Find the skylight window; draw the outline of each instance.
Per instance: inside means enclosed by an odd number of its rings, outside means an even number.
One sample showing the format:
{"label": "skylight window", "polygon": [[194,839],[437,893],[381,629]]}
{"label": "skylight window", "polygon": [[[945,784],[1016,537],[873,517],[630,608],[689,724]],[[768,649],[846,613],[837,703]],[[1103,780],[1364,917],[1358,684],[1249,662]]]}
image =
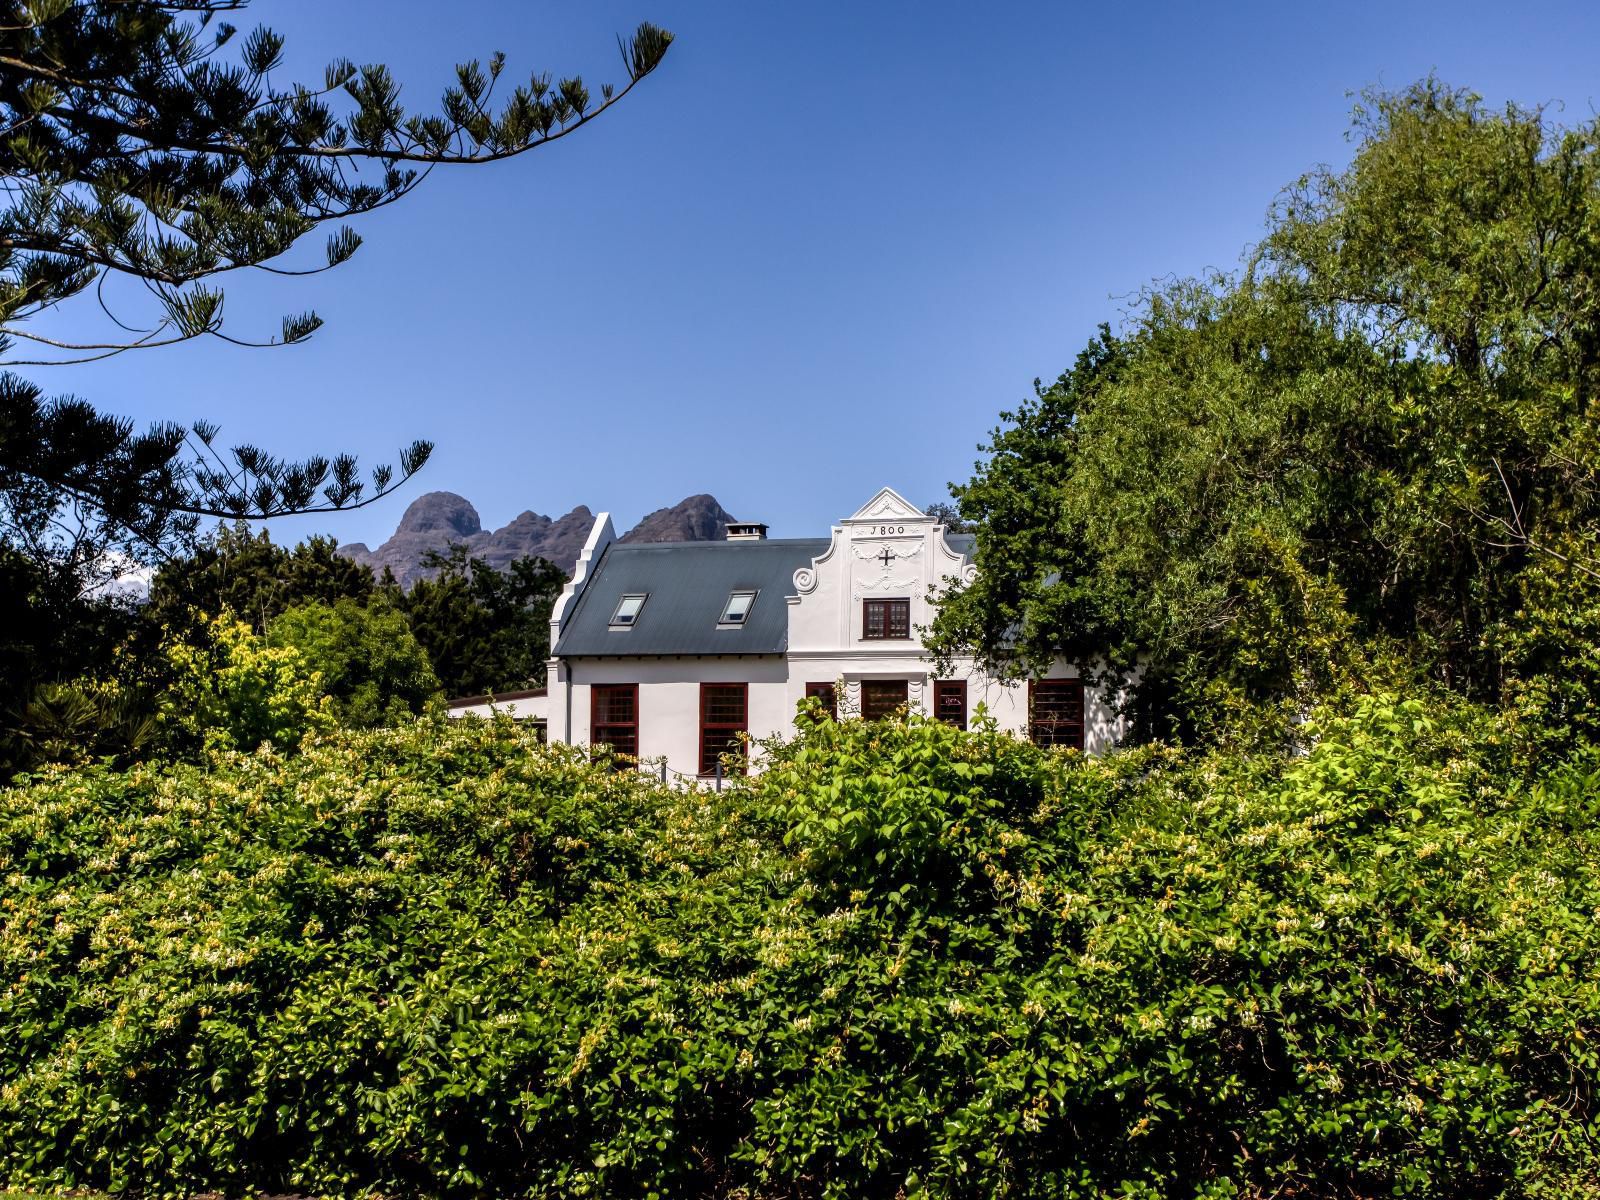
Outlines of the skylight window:
{"label": "skylight window", "polygon": [[628,628],[634,625],[648,594],[628,594],[622,596],[609,624],[613,628]]}
{"label": "skylight window", "polygon": [[719,619],[719,625],[740,626],[745,622],[758,592],[752,591],[733,591],[730,595]]}

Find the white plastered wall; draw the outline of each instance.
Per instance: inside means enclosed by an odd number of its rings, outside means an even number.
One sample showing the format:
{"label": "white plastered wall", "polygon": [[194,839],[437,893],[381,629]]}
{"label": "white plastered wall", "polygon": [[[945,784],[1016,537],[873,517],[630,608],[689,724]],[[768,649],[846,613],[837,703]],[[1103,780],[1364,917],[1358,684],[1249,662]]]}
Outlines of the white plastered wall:
{"label": "white plastered wall", "polygon": [[747,684],[747,724],[752,737],[758,739],[793,731],[794,704],[788,700],[787,665],[781,656],[683,656],[641,659],[575,659],[564,662],[565,686],[561,687],[562,706],[568,693],[571,697],[571,734],[558,735],[557,729],[566,730],[566,713],[552,714],[551,739],[587,745],[590,739],[591,687],[596,684],[638,684],[638,756],[645,761],[665,757],[670,770],[691,777],[699,771],[700,717],[700,688],[702,683],[739,682]]}

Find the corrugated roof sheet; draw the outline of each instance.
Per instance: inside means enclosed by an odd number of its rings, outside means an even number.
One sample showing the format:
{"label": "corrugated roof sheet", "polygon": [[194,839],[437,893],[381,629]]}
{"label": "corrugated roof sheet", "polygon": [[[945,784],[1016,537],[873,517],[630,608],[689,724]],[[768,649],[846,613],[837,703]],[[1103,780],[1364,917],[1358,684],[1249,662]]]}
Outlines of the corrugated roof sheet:
{"label": "corrugated roof sheet", "polygon": [[[563,625],[554,654],[567,657],[703,654],[781,654],[787,649],[788,614],[785,598],[793,592],[793,573],[825,552],[831,543],[827,538],[647,544],[613,544],[607,548]],[[732,591],[753,590],[759,592],[743,626],[720,629],[717,622]],[[649,594],[633,627],[613,630],[609,623],[622,595]]]}

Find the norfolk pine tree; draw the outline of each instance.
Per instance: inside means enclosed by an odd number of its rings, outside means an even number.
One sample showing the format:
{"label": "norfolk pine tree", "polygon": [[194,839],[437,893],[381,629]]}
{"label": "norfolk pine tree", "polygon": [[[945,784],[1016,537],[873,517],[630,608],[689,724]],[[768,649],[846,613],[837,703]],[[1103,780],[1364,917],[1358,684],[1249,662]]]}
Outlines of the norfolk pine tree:
{"label": "norfolk pine tree", "polygon": [[[244,35],[225,18],[246,8],[249,0],[0,0],[0,325],[0,537],[34,557],[53,555],[78,571],[103,560],[107,545],[149,554],[193,532],[202,518],[252,519],[357,507],[395,488],[423,465],[432,447],[420,440],[371,472],[369,488],[349,454],[288,461],[252,445],[219,449],[215,422],[163,423],[143,431],[75,396],[52,397],[22,372],[211,337],[243,345],[291,345],[308,339],[322,323],[313,311],[291,314],[268,336],[225,329],[223,277],[244,269],[303,276],[334,268],[354,255],[362,240],[345,221],[404,198],[438,165],[481,164],[515,156],[571,134],[605,112],[659,65],[673,37],[647,22],[620,45],[626,76],[623,86],[601,85],[598,104],[582,80],[537,74],[510,87],[503,55],[459,65],[436,113],[408,113],[388,68],[336,59],[314,85],[277,83],[285,39],[263,25]],[[61,341],[39,332],[33,318],[65,300],[90,296],[104,308],[110,334],[104,341]],[[153,307],[139,315],[109,308],[103,285],[119,276],[143,283]],[[285,256],[322,226],[331,227],[318,262]]]}

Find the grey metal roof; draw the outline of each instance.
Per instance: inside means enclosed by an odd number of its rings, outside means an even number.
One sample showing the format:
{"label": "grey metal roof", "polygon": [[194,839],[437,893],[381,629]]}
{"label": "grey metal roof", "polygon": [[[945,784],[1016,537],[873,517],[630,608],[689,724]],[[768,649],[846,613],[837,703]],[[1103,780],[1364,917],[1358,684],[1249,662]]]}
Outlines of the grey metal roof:
{"label": "grey metal roof", "polygon": [[[606,549],[563,624],[554,654],[565,657],[701,654],[780,654],[787,649],[788,615],[785,598],[794,592],[793,573],[828,550],[829,538],[646,544],[613,544]],[[743,626],[719,630],[718,621],[731,591],[752,590],[759,592]],[[649,595],[633,627],[613,631],[608,624],[623,595],[645,593]]]}
{"label": "grey metal roof", "polygon": [[948,546],[955,552],[970,558],[974,554],[976,545],[976,538],[975,534],[946,533],[945,539]]}

